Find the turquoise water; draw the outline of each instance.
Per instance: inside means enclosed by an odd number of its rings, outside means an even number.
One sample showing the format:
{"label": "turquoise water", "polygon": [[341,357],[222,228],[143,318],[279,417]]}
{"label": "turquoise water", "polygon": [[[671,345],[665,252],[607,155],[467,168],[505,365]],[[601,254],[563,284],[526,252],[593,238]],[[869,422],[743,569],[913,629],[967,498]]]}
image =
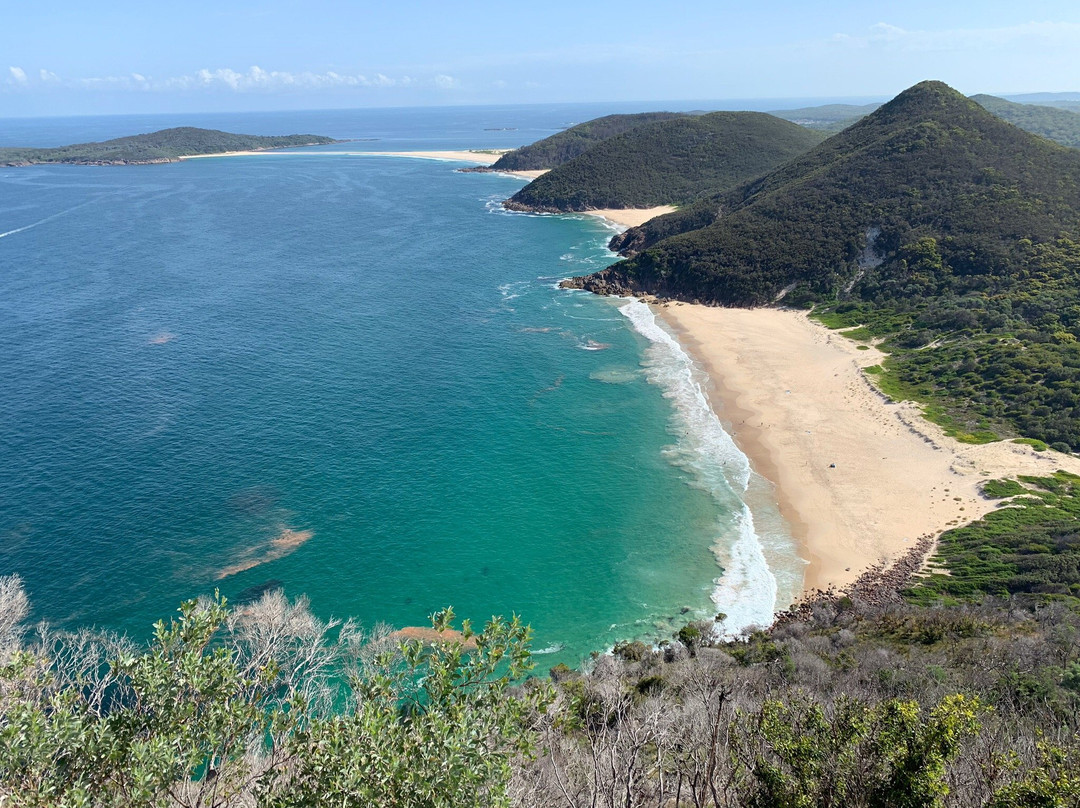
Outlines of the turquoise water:
{"label": "turquoise water", "polygon": [[[559,278],[605,266],[610,230],[594,219],[507,214],[497,204],[522,185],[509,177],[455,173],[453,164],[416,159],[328,156],[209,159],[162,166],[104,168],[40,167],[0,170],[0,573],[23,575],[39,618],[64,626],[94,624],[142,635],[182,599],[219,589],[233,599],[281,584],[289,595],[307,594],[316,613],[415,626],[444,605],[475,619],[516,612],[533,625],[543,662],[574,661],[621,638],[665,635],[687,618],[724,611],[750,623],[795,591],[801,571],[766,489],[700,404],[703,380],[645,308],[555,288]],[[753,517],[735,494],[748,485]]]}

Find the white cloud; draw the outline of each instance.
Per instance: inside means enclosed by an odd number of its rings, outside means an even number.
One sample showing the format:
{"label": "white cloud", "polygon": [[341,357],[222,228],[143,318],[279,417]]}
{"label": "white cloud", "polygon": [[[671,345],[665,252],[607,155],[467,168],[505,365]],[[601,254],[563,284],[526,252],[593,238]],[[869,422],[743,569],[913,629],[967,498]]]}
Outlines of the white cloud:
{"label": "white cloud", "polygon": [[270,70],[254,65],[244,71],[227,68],[210,69],[204,68],[189,74],[160,78],[136,72],[123,75],[62,79],[56,73],[43,69],[32,79],[19,67],[9,67],[10,78],[0,86],[47,85],[58,87],[64,86],[89,90],[120,90],[161,92],[180,91],[213,91],[243,93],[265,93],[343,88],[435,87],[442,90],[452,89],[460,86],[460,82],[450,75],[438,74],[421,78],[407,75],[395,77],[379,72],[372,74],[309,71],[297,72]]}
{"label": "white cloud", "polygon": [[156,82],[157,88],[162,89],[212,88],[227,89],[237,92],[282,90],[287,89],[322,89],[338,87],[386,87],[407,85],[413,82],[410,78],[395,79],[378,72],[372,78],[362,74],[344,74],[333,71],[318,73],[308,71],[296,73],[285,71],[269,71],[257,66],[253,66],[245,72],[239,72],[230,68],[223,68],[214,70],[202,69],[192,75],[175,77]]}

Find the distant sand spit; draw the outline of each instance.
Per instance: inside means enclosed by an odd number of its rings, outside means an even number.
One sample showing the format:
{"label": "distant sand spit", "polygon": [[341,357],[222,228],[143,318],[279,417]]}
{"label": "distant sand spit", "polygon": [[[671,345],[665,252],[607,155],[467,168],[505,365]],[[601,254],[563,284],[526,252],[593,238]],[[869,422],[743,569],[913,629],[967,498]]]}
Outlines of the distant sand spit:
{"label": "distant sand spit", "polygon": [[[479,150],[394,151],[308,150],[256,151],[237,151],[214,154],[182,156],[180,160],[220,157],[251,156],[349,156],[396,157],[470,163],[479,166],[490,166],[508,150]],[[605,209],[590,210],[582,213],[602,218],[622,227],[638,226],[655,217],[676,211],[674,206],[663,205],[647,208]],[[548,170],[523,170],[519,171],[500,171],[500,173],[531,181],[544,174]]]}
{"label": "distant sand spit", "polygon": [[[452,161],[467,162],[482,166],[490,166],[509,150],[460,150],[456,151],[420,151],[398,152],[366,152],[366,154],[377,156],[387,156]],[[505,174],[530,181],[548,172],[544,170],[531,170],[499,171],[500,174]]]}
{"label": "distant sand spit", "polygon": [[848,586],[864,570],[880,562],[892,563],[920,538],[978,518],[996,507],[980,495],[979,484],[988,479],[1019,474],[1047,475],[1061,468],[1080,475],[1080,460],[1052,451],[1041,452],[1007,441],[977,446],[960,443],[923,418],[917,404],[891,402],[869,380],[861,368],[879,363],[885,356],[875,349],[858,350],[855,343],[810,320],[805,313],[773,309],[735,309],[677,304],[656,309],[712,379],[711,401],[720,418],[731,427],[737,443],[750,458],[755,470],[774,484],[780,506],[808,561],[804,589]]}
{"label": "distant sand spit", "polygon": [[[332,150],[312,150],[253,150],[179,156],[178,160],[185,160],[209,158],[247,156],[327,156],[398,157],[470,163],[475,166],[489,166],[510,150],[458,150],[390,152],[386,151]],[[548,170],[499,171],[521,179],[531,180],[545,174]]]}
{"label": "distant sand spit", "polygon": [[471,162],[478,165],[488,166],[494,162],[508,150],[468,150],[391,152],[385,151],[353,150],[330,150],[293,147],[279,150],[243,150],[215,153],[179,156],[178,160],[183,160],[243,156],[387,156],[452,161]]}
{"label": "distant sand spit", "polygon": [[295,530],[284,526],[280,532],[265,545],[250,548],[243,553],[241,560],[220,570],[215,577],[219,580],[228,577],[289,555],[313,537],[313,530]]}

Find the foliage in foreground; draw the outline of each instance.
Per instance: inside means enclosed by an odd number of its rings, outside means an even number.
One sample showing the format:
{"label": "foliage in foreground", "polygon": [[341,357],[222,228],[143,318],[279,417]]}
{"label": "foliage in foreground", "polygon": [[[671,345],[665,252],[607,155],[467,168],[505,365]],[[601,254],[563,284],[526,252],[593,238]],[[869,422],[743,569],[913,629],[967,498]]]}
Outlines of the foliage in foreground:
{"label": "foliage in foreground", "polygon": [[[461,639],[432,645],[388,639],[384,631],[365,637],[352,624],[328,625],[315,619],[303,603],[291,604],[274,592],[248,610],[230,613],[221,599],[183,604],[178,621],[157,624],[154,642],[144,652],[115,637],[45,635],[21,649],[9,634],[0,684],[0,803],[24,806],[215,806],[257,804],[276,806],[505,806],[512,757],[527,752],[530,736],[521,722],[544,701],[542,688],[509,700],[503,691],[527,671],[529,629],[516,620],[493,619],[475,636],[466,624]],[[452,612],[435,615],[435,628],[449,629]],[[7,578],[4,586],[14,591],[18,584]]]}
{"label": "foliage in foreground", "polygon": [[[429,646],[315,620],[305,606],[272,593],[247,610],[230,612],[219,599],[184,604],[177,620],[159,626],[149,649],[111,635],[22,634],[28,602],[16,578],[0,584],[0,803],[23,806],[393,806],[397,808],[637,806],[943,808],[1080,805],[1080,616],[1054,603],[1031,612],[1008,603],[928,607],[823,596],[769,630],[753,632],[736,642],[713,642],[709,624],[692,624],[657,649],[632,641],[594,658],[582,673],[557,665],[550,683],[527,680],[529,631],[517,621],[492,620],[483,631]],[[449,629],[451,613],[435,617],[435,629]]]}
{"label": "foliage in foreground", "polygon": [[597,659],[586,674],[554,668],[558,698],[541,720],[541,745],[546,754],[524,763],[513,783],[518,804],[532,808],[559,806],[708,806],[712,808],[841,808],[1072,806],[1080,804],[1080,744],[1076,719],[1080,696],[1071,677],[1080,649],[1080,617],[1055,605],[1028,612],[1003,602],[930,608],[895,602],[878,606],[859,599],[823,596],[802,610],[804,615],[732,643],[702,643],[693,656],[679,643],[653,650],[631,643]]}

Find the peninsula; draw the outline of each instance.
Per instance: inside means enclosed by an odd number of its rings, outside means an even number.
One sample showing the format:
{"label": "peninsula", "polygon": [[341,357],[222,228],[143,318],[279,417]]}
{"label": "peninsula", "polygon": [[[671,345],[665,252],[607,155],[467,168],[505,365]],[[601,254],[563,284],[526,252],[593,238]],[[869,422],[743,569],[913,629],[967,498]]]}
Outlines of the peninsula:
{"label": "peninsula", "polygon": [[103,141],[50,148],[11,147],[0,148],[0,166],[24,166],[41,164],[96,165],[134,165],[176,162],[183,157],[330,144],[341,142],[333,138],[307,134],[280,136],[244,135],[191,127],[179,127]]}

